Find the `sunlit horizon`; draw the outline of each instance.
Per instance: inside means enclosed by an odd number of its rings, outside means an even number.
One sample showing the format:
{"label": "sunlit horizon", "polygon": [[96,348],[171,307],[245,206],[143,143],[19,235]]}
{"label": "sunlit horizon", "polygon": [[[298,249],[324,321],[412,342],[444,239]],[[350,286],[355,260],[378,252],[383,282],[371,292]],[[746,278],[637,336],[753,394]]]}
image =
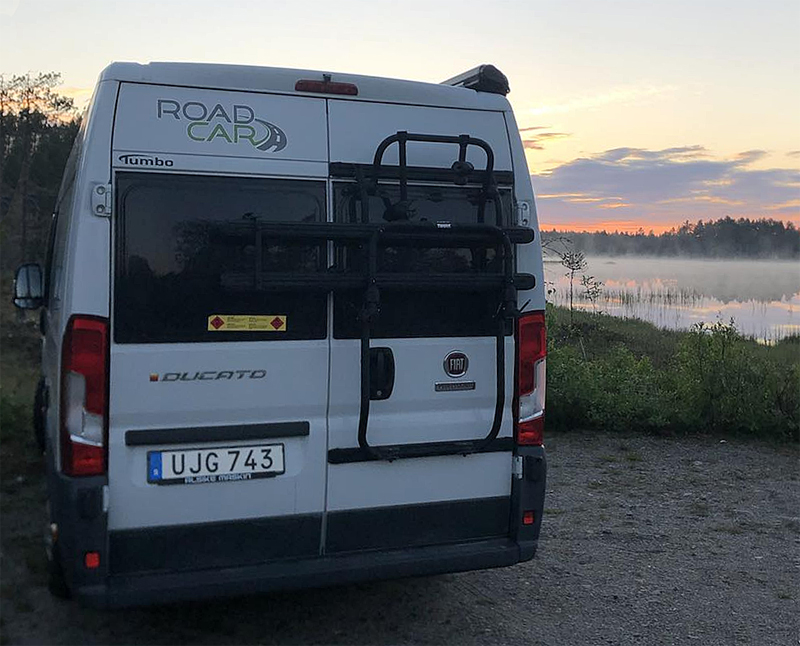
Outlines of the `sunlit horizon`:
{"label": "sunlit horizon", "polygon": [[732,0],[722,5],[681,0],[665,5],[626,0],[609,4],[575,0],[547,4],[510,0],[490,10],[477,0],[431,2],[416,0],[391,5],[364,0],[275,4],[228,0],[222,21],[219,4],[208,0],[143,0],[114,4],[112,12],[102,0],[64,3],[58,0],[0,0],[0,71],[6,75],[54,71],[62,73],[61,91],[83,109],[101,70],[112,61],[195,61],[337,71],[438,83],[480,63],[493,63],[509,77],[509,97],[524,144],[542,226],[573,230],[666,231],[686,221],[713,220],[725,217],[771,218],[800,224],[800,37],[800,4],[794,0],[773,0],[766,5],[750,0]]}

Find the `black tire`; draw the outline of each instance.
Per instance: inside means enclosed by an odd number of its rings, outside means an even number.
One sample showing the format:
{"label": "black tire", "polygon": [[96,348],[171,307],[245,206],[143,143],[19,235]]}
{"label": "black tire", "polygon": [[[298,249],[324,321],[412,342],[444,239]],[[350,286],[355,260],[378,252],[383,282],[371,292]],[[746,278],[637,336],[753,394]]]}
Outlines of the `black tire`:
{"label": "black tire", "polygon": [[45,391],[46,387],[44,377],[39,382],[36,389],[33,408],[33,426],[35,438],[38,447],[41,453],[45,451],[45,418],[47,405]]}
{"label": "black tire", "polygon": [[58,551],[54,546],[47,558],[48,584],[48,588],[51,594],[56,597],[62,599],[69,599],[71,594],[65,578],[62,563]]}

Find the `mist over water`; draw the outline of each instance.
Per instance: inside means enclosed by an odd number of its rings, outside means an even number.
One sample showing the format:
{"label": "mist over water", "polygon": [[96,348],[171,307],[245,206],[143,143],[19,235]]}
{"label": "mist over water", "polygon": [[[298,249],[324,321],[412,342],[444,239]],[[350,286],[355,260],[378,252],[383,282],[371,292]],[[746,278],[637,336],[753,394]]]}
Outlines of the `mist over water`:
{"label": "mist over water", "polygon": [[[800,333],[800,263],[788,261],[752,260],[708,260],[668,257],[590,257],[582,274],[603,282],[601,295],[592,303],[586,296],[578,274],[575,279],[574,294],[576,307],[622,317],[643,319],[665,328],[684,329],[697,322],[734,321],[741,334],[769,341]],[[548,299],[558,305],[569,306],[569,282],[566,269],[556,261],[545,261],[545,276],[550,292]]]}

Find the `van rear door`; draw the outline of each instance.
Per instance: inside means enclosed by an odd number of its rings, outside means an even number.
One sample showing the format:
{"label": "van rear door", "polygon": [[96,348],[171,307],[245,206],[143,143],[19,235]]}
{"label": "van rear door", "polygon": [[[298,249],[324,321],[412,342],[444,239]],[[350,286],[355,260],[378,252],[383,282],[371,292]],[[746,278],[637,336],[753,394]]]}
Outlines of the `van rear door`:
{"label": "van rear door", "polygon": [[110,373],[109,494],[110,566],[112,574],[239,565],[319,554],[325,486],[328,377],[328,295],[273,288],[273,276],[325,270],[327,249],[318,242],[283,242],[261,235],[262,223],[324,223],[327,218],[327,131],[325,100],[131,84],[121,84],[114,133],[114,277]]}
{"label": "van rear door", "polygon": [[[503,289],[480,289],[481,280],[503,273],[503,250],[479,237],[473,245],[431,242],[426,232],[417,240],[382,239],[373,271],[398,278],[380,286],[379,302],[371,313],[365,310],[364,289],[334,294],[330,390],[326,552],[331,553],[440,544],[508,535],[509,529],[512,457],[512,400],[514,348],[511,322],[503,317]],[[503,113],[332,100],[329,104],[330,155],[333,180],[333,220],[338,223],[414,224],[447,233],[461,225],[510,224],[513,200],[510,147]],[[469,144],[461,161],[471,163],[477,172],[465,172],[461,183],[451,168],[461,151],[454,139],[465,134],[489,144],[499,188],[499,201],[486,194],[487,151],[479,145]],[[368,271],[368,244],[336,246],[336,271]],[[361,365],[367,360],[370,368],[367,424],[363,420]],[[380,161],[386,175],[374,185],[363,178],[373,172],[376,148],[386,140]],[[368,354],[361,354],[364,318],[371,316]],[[398,139],[387,140],[401,130],[411,133],[403,154]],[[454,277],[449,285],[429,283],[432,274]],[[400,188],[400,162],[407,167],[406,190]],[[501,424],[489,435],[497,419]]]}

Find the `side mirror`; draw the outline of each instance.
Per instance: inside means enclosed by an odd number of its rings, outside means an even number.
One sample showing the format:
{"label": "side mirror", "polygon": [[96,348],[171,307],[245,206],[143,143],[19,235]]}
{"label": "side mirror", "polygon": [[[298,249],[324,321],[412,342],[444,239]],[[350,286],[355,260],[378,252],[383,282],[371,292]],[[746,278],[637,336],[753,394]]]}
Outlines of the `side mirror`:
{"label": "side mirror", "polygon": [[43,295],[44,291],[43,276],[41,268],[37,263],[29,263],[23,265],[18,268],[15,276],[14,287],[14,297],[13,302],[15,306],[21,309],[38,309],[43,303]]}

